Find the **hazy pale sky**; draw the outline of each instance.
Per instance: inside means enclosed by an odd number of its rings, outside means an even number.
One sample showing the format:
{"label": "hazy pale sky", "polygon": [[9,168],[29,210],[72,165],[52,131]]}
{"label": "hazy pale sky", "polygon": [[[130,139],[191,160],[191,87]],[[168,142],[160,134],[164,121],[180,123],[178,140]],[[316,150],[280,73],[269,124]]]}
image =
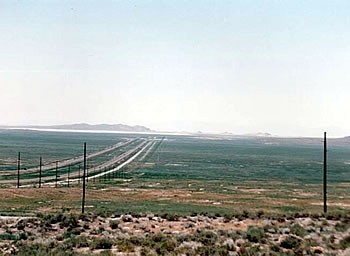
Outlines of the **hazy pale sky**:
{"label": "hazy pale sky", "polygon": [[207,1],[201,0],[175,1],[116,1],[24,1],[0,0],[0,125],[59,124],[83,122],[94,123],[119,123],[144,125],[156,130],[249,133],[256,132],[268,132],[278,135],[311,136],[321,136],[326,129],[331,136],[350,135],[350,1],[326,0],[287,1],[237,0]]}

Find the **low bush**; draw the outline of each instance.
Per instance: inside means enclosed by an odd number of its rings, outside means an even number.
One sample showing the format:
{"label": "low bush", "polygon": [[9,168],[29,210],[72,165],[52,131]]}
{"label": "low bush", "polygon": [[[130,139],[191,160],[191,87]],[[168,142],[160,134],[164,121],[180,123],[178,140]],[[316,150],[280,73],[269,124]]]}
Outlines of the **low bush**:
{"label": "low bush", "polygon": [[301,240],[297,238],[292,236],[289,236],[281,242],[280,246],[287,249],[295,249],[299,247],[300,247],[301,243]]}
{"label": "low bush", "polygon": [[218,235],[215,233],[211,231],[205,229],[203,230],[199,230],[195,233],[194,238],[196,241],[201,243],[206,246],[214,246],[218,239]]}
{"label": "low bush", "polygon": [[154,248],[158,256],[159,255],[168,255],[169,253],[174,251],[177,245],[176,240],[173,239],[169,237],[168,238],[161,242],[155,244]]}
{"label": "low bush", "polygon": [[119,221],[117,220],[110,220],[109,225],[111,229],[117,229],[119,224]]}
{"label": "low bush", "polygon": [[350,235],[347,236],[340,241],[340,245],[342,249],[345,249],[350,248]]}
{"label": "low bush", "polygon": [[65,216],[63,216],[61,220],[59,225],[61,229],[62,228],[67,227],[72,229],[77,227],[79,226],[78,219],[75,215],[69,214],[71,215]]}
{"label": "low bush", "polygon": [[121,239],[117,240],[116,244],[119,251],[124,252],[134,252],[134,248],[135,248],[134,244],[128,239]]}
{"label": "low bush", "polygon": [[264,215],[264,211],[263,210],[259,210],[257,213],[257,217],[260,218]]}
{"label": "low bush", "polygon": [[19,236],[17,235],[6,233],[2,234],[0,234],[0,240],[18,240]]}
{"label": "low bush", "polygon": [[347,231],[350,227],[350,223],[342,222],[338,222],[337,224],[336,222],[335,229],[339,232],[343,232]]}
{"label": "low bush", "polygon": [[133,222],[133,219],[131,215],[123,215],[121,218],[122,221],[125,222]]}
{"label": "low bush", "polygon": [[161,215],[161,218],[165,219],[169,221],[177,221],[179,220],[179,216],[175,214],[169,213],[165,213]]}
{"label": "low bush", "polygon": [[109,240],[111,239],[103,238],[96,238],[91,242],[90,247],[90,249],[94,250],[95,249],[111,249],[113,245],[113,241]]}
{"label": "low bush", "polygon": [[80,248],[89,247],[89,242],[87,237],[82,235],[83,236],[78,236],[72,237],[64,242],[65,244],[69,244],[71,248]]}
{"label": "low bush", "polygon": [[250,242],[258,243],[262,241],[262,240],[265,236],[264,230],[258,227],[254,227],[253,226],[249,227],[246,234],[247,238]]}
{"label": "low bush", "polygon": [[20,243],[22,244],[18,244],[17,247],[18,251],[17,251],[16,255],[21,256],[43,256],[50,255],[50,251],[52,250],[48,245],[39,243],[30,244],[24,243]]}
{"label": "low bush", "polygon": [[196,250],[196,254],[194,255],[207,255],[224,256],[229,255],[229,253],[227,249],[225,247],[221,246],[201,246],[203,247],[198,247]]}
{"label": "low bush", "polygon": [[233,214],[225,214],[224,217],[224,223],[226,223],[230,222],[233,218]]}
{"label": "low bush", "polygon": [[306,230],[300,225],[299,224],[295,224],[291,226],[290,231],[291,234],[294,234],[298,236],[303,237],[307,234]]}

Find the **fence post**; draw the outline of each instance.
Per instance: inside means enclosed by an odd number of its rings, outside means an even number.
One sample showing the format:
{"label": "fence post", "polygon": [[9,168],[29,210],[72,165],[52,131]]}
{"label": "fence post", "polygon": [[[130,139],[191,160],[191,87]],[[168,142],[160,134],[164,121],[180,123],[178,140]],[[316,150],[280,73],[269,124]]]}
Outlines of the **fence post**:
{"label": "fence post", "polygon": [[39,188],[41,188],[41,184],[42,172],[42,158],[40,155],[39,168]]}
{"label": "fence post", "polygon": [[18,152],[17,168],[17,188],[19,188],[20,184],[20,169],[21,161],[20,163],[21,159],[21,154],[22,153]]}
{"label": "fence post", "polygon": [[86,167],[86,142],[84,142],[84,164],[83,179],[83,188],[82,203],[82,213],[84,213],[85,203],[85,188],[86,184],[85,183]]}

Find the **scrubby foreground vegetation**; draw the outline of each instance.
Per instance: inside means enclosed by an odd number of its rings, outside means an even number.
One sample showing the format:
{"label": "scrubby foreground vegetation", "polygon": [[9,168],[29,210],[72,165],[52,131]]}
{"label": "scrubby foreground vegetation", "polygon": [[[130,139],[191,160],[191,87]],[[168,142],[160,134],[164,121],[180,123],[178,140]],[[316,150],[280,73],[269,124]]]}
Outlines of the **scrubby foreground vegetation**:
{"label": "scrubby foreground vegetation", "polygon": [[93,214],[77,215],[61,213],[44,215],[39,214],[35,217],[1,217],[0,224],[0,246],[2,255],[339,255],[348,253],[350,245],[350,216],[342,214],[319,215],[299,214],[292,216],[265,216],[263,212],[259,212],[253,216],[246,212],[240,214],[226,215],[194,214],[190,216],[179,216],[171,214],[156,215],[152,214],[136,214],[105,216],[98,216]]}

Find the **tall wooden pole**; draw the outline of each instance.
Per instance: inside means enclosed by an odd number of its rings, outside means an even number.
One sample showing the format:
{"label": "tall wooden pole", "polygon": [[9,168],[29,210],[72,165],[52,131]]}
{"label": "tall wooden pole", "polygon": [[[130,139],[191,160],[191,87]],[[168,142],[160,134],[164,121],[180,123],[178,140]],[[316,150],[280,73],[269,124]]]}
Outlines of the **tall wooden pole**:
{"label": "tall wooden pole", "polygon": [[86,141],[84,144],[84,163],[83,178],[83,188],[82,203],[82,213],[84,213],[85,201],[85,191],[86,187],[85,189],[86,184],[85,180],[86,170]]}
{"label": "tall wooden pole", "polygon": [[324,155],[323,172],[323,189],[324,209],[324,213],[327,213],[327,135],[325,131],[324,134]]}
{"label": "tall wooden pole", "polygon": [[41,188],[41,184],[42,172],[42,157],[40,157],[39,168],[39,188]]}
{"label": "tall wooden pole", "polygon": [[21,155],[19,151],[18,153],[17,168],[17,188],[19,188],[20,184],[20,175],[21,159]]}

